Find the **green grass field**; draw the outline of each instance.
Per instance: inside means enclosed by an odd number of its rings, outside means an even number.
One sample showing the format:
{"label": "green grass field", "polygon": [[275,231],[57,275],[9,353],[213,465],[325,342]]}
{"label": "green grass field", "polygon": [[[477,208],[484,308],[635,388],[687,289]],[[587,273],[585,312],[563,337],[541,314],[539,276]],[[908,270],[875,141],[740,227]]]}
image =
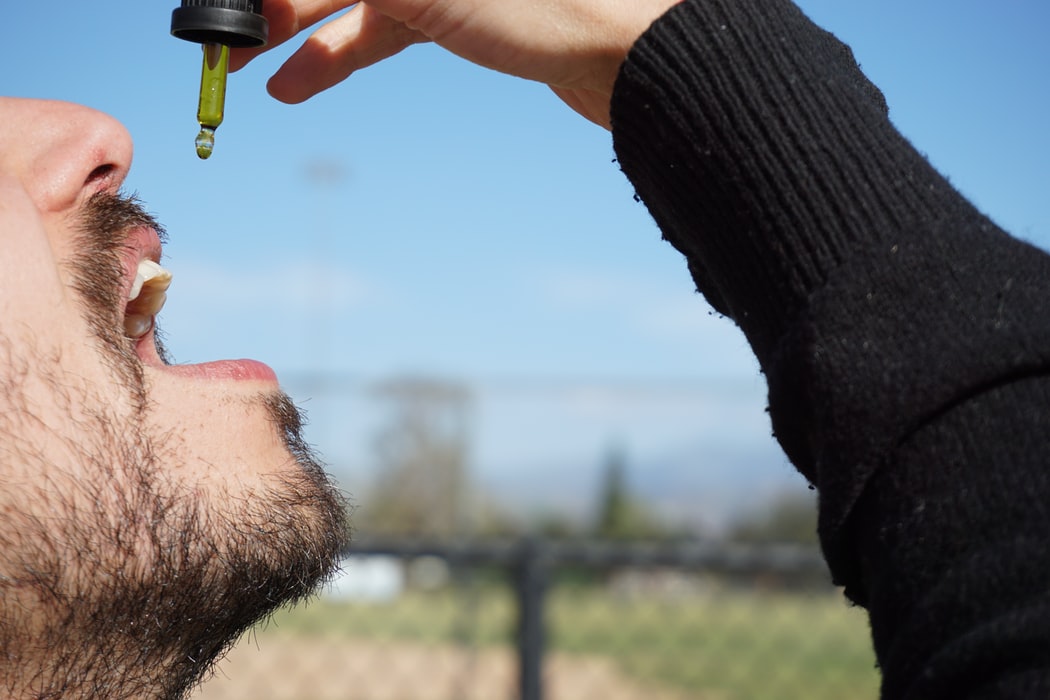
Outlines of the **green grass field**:
{"label": "green grass field", "polygon": [[[661,600],[658,596],[617,597],[597,586],[555,587],[548,595],[546,613],[549,647],[553,653],[607,657],[626,675],[652,687],[680,691],[686,698],[747,700],[804,698],[808,700],[874,700],[878,695],[878,681],[863,611],[849,608],[837,592],[817,594],[764,593],[727,589]],[[371,640],[377,643],[412,642],[444,647],[451,645],[483,648],[513,645],[516,615],[512,593],[505,587],[487,584],[432,593],[411,593],[385,604],[359,604],[326,600],[279,615],[260,635],[304,636],[337,639]]]}

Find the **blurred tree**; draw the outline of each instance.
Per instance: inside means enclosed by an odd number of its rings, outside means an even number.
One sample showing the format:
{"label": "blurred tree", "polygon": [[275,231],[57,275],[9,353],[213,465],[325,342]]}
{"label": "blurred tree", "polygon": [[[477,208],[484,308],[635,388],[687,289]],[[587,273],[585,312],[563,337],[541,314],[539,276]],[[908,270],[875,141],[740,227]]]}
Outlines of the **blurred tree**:
{"label": "blurred tree", "polygon": [[469,413],[471,398],[468,390],[459,384],[427,379],[400,379],[385,383],[376,389],[377,395],[389,405],[389,419],[376,435],[374,445],[378,468],[378,475],[373,489],[357,513],[359,529],[376,533],[444,538],[470,530],[472,509],[467,464],[469,440]]}
{"label": "blurred tree", "polygon": [[632,540],[662,538],[668,534],[648,508],[638,499],[632,495],[628,486],[626,458],[623,448],[614,445],[606,455],[599,495],[599,499],[593,533],[596,537],[618,540]]}
{"label": "blurred tree", "polygon": [[776,496],[762,509],[745,514],[732,525],[728,533],[728,538],[733,541],[760,544],[787,543],[817,546],[817,510],[814,496],[810,491],[803,494],[786,493]]}
{"label": "blurred tree", "polygon": [[566,515],[554,512],[548,512],[535,517],[531,525],[531,531],[540,536],[548,539],[563,540],[579,537],[580,533],[580,526]]}

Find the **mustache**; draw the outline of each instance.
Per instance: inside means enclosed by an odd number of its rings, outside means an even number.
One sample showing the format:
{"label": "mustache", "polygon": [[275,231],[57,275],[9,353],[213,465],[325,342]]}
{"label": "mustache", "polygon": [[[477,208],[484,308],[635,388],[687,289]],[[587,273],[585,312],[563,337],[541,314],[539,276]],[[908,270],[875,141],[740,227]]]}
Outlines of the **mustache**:
{"label": "mustache", "polygon": [[75,235],[75,255],[69,263],[73,273],[74,286],[84,310],[85,318],[127,386],[134,391],[141,405],[145,405],[142,372],[123,333],[123,318],[126,300],[122,296],[124,273],[121,252],[126,243],[128,233],[134,228],[153,227],[164,241],[166,234],[153,215],[147,212],[135,194],[98,192],[88,200],[77,215]]}
{"label": "mustache", "polygon": [[87,310],[101,326],[98,330],[107,329],[122,317],[124,305],[119,293],[124,273],[119,253],[125,245],[128,232],[134,228],[147,226],[155,228],[160,236],[167,237],[154,216],[146,211],[136,195],[108,192],[99,192],[92,196],[79,212],[75,237],[76,256],[72,261],[77,290],[87,305]]}
{"label": "mustache", "polygon": [[137,195],[120,192],[116,193],[102,191],[92,196],[79,213],[78,230],[95,251],[114,250],[120,246],[126,233],[133,228],[148,227],[155,229],[163,242],[166,241],[166,233],[163,227],[152,214],[147,211]]}

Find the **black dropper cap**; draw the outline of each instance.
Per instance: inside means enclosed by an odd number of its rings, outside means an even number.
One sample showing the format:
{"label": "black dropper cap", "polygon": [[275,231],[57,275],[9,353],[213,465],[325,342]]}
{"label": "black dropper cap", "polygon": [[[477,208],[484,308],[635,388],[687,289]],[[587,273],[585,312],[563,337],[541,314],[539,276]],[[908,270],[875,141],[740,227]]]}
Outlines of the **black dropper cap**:
{"label": "black dropper cap", "polygon": [[268,23],[261,13],[263,0],[182,0],[181,6],[172,12],[171,34],[179,38],[199,43],[215,43],[237,48],[259,47],[266,44],[268,37]]}

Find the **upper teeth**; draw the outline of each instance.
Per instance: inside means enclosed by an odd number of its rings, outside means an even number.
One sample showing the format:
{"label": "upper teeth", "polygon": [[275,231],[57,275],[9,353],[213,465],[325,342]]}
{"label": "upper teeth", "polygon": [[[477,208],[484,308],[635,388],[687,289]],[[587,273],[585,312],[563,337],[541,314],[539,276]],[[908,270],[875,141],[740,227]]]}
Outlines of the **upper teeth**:
{"label": "upper teeth", "polygon": [[128,302],[136,300],[142,291],[147,282],[151,288],[161,292],[166,292],[172,280],[172,273],[151,260],[145,259],[139,262],[135,278],[128,297]]}
{"label": "upper teeth", "polygon": [[129,293],[125,315],[125,334],[135,339],[146,334],[153,325],[153,317],[161,310],[166,300],[166,292],[173,278],[170,272],[151,260],[141,260],[138,266],[135,278]]}

